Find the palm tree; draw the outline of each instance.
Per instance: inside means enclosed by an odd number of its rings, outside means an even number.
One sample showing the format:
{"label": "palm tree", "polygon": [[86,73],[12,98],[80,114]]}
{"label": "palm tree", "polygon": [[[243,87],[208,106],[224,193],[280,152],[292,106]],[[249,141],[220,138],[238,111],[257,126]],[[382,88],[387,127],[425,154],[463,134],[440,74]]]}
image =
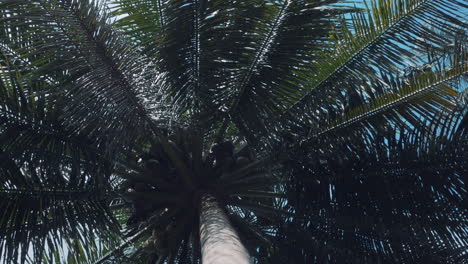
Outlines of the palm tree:
{"label": "palm tree", "polygon": [[103,2],[83,0],[0,0],[0,263],[266,263],[468,263],[467,153],[467,27],[468,6],[461,0],[372,0],[359,4],[335,0],[123,0]]}

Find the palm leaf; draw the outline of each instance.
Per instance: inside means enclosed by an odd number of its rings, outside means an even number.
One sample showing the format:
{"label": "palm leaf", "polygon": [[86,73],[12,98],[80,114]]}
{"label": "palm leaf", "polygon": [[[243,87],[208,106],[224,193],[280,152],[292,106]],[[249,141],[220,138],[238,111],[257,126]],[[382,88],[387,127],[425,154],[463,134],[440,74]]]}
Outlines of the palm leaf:
{"label": "palm leaf", "polygon": [[76,254],[87,256],[99,249],[92,247],[94,239],[99,238],[101,243],[112,241],[118,238],[119,231],[118,227],[110,214],[105,200],[94,190],[90,189],[74,190],[70,188],[66,189],[40,189],[31,187],[20,189],[0,189],[2,217],[0,223],[0,234],[1,240],[0,247],[5,261],[24,263],[27,256],[34,259],[35,263],[40,263],[44,257],[67,247],[73,248],[78,243],[89,245],[83,252]]}
{"label": "palm leaf", "polygon": [[[328,122],[332,122],[349,118],[351,109],[357,108],[363,110],[362,115],[374,114],[371,104],[391,105],[393,95],[404,89],[403,85],[415,73],[429,70],[437,76],[427,83],[426,87],[417,84],[412,88],[427,91],[443,80],[450,81],[464,75],[466,70],[465,23],[457,13],[445,12],[445,6],[449,4],[451,8],[466,8],[459,1],[373,1],[374,8],[366,13],[354,15],[350,22],[344,20],[341,31],[336,34],[336,46],[328,55],[335,59],[318,62],[319,70],[311,75],[307,94],[293,106],[282,114],[281,118],[272,121],[271,126],[289,130],[295,135],[300,134],[301,136],[319,133],[326,127],[334,127]],[[447,57],[453,56],[453,60]]]}
{"label": "palm leaf", "polygon": [[[14,32],[14,34],[4,34],[7,46],[16,51],[19,57],[30,62],[32,66],[31,78],[36,79],[45,76],[54,79],[67,99],[62,114],[62,121],[76,133],[84,133],[96,139],[96,145],[109,147],[115,145],[125,146],[132,139],[139,138],[135,131],[157,131],[155,118],[160,116],[162,110],[159,106],[162,98],[158,92],[159,87],[165,85],[156,80],[161,74],[153,70],[153,66],[130,45],[119,33],[112,29],[108,23],[108,16],[101,7],[86,1],[71,1],[26,1],[6,2],[2,3],[3,16],[0,28],[5,32]],[[154,82],[148,80],[154,78]]]}
{"label": "palm leaf", "polygon": [[[444,263],[454,263],[463,256],[463,247],[467,238],[462,230],[466,229],[466,217],[467,209],[463,202],[467,195],[464,177],[466,173],[466,105],[461,101],[462,105],[428,120],[427,129],[423,130],[417,127],[395,128],[388,127],[386,131],[359,133],[316,142],[304,148],[310,154],[303,154],[305,163],[292,165],[299,170],[291,170],[295,183],[289,188],[294,188],[297,198],[290,197],[289,202],[297,201],[298,212],[303,212],[312,223],[325,223],[324,230],[317,224],[300,224],[312,232],[322,232],[323,240],[355,253],[362,258],[370,253],[387,262],[416,263],[432,258]],[[372,264],[376,260],[372,258],[360,262]],[[339,253],[345,258],[348,253],[346,251]],[[329,146],[335,146],[331,151]]]}

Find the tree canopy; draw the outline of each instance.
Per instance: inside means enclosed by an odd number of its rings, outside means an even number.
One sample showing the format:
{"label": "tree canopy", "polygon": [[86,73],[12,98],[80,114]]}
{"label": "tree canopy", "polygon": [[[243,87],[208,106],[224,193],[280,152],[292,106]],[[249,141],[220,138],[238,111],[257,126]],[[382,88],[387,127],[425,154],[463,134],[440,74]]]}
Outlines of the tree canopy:
{"label": "tree canopy", "polygon": [[212,213],[230,224],[254,263],[468,263],[468,165],[468,103],[467,3],[461,0],[372,0],[361,2],[331,0],[0,0],[0,263],[200,263],[203,246],[203,221],[210,218],[209,203],[202,204],[207,193],[216,200]]}

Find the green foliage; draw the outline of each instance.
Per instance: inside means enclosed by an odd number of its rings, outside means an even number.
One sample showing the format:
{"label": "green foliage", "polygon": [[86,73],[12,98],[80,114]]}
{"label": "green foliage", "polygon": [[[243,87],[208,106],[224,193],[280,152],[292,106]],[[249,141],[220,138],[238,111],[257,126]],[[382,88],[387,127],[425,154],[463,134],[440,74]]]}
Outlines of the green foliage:
{"label": "green foliage", "polygon": [[[370,0],[355,8],[351,2],[332,0],[122,0],[108,1],[68,0],[0,0],[0,263],[163,263],[199,263],[200,251],[197,193],[207,189],[214,192],[256,263],[466,263],[468,238],[467,213],[467,73],[468,69],[466,3],[458,0]],[[227,156],[234,161],[220,161],[211,145],[232,140],[237,151]],[[148,153],[157,162],[170,164],[168,173],[148,172]],[[152,208],[146,216],[130,222],[138,209],[137,200]],[[137,182],[151,189],[131,192]]]}

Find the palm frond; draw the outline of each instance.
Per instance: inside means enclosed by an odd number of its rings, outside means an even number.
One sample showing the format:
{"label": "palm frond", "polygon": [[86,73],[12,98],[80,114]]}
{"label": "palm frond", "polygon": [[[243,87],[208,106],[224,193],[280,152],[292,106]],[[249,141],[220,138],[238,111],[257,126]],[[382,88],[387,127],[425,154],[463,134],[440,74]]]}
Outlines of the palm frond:
{"label": "palm frond", "polygon": [[[274,116],[282,112],[301,97],[305,92],[303,83],[307,80],[303,76],[315,69],[314,61],[320,59],[320,54],[316,51],[319,44],[323,49],[327,44],[327,39],[332,28],[333,21],[338,15],[347,11],[346,9],[332,8],[328,9],[335,1],[318,2],[314,1],[274,1],[273,5],[277,6],[274,15],[259,21],[262,32],[254,38],[250,48],[253,52],[247,51],[246,54],[250,54],[244,66],[231,74],[232,83],[226,83],[227,98],[220,101],[222,111],[226,113],[227,121],[233,121],[243,134],[252,141],[251,135],[261,132],[266,133],[267,127],[263,121],[265,116]],[[301,25],[296,23],[301,20]]]}
{"label": "palm frond", "polygon": [[164,10],[168,3],[164,0],[149,1],[145,0],[118,0],[113,2],[109,7],[112,11],[111,15],[115,18],[113,25],[121,30],[130,37],[135,46],[143,47],[142,52],[152,58],[156,57],[158,46],[158,39],[161,35],[166,25]]}
{"label": "palm frond", "polygon": [[468,6],[460,0],[370,0],[357,7],[339,0],[28,0],[0,0],[0,212],[0,262],[37,263],[200,263],[206,205],[211,204],[219,216],[225,214],[256,263],[461,263],[468,253],[467,163],[468,157],[467,24],[465,14]]}
{"label": "palm frond", "polygon": [[[344,11],[340,9],[321,9],[322,6],[333,4],[337,1],[327,1],[323,2],[309,1],[188,1],[162,1],[130,3],[129,1],[120,1],[117,7],[124,7],[130,14],[118,20],[117,24],[129,35],[138,34],[136,42],[141,42],[151,50],[162,72],[168,72],[167,79],[171,86],[168,91],[172,95],[174,104],[179,112],[198,115],[196,124],[218,122],[221,117],[229,123],[231,116],[236,120],[241,117],[242,122],[246,122],[248,116],[240,111],[259,114],[253,122],[257,121],[263,112],[274,113],[295,101],[302,95],[297,72],[300,68],[311,67],[311,62],[315,56],[311,49],[319,44],[323,44],[331,28],[331,20]],[[152,21],[156,21],[156,26],[146,31]],[[296,21],[304,21],[306,26],[299,26]],[[261,83],[267,75],[270,83]],[[244,109],[257,105],[255,109]],[[295,84],[295,88],[287,87]],[[160,25],[164,24],[164,30]]]}
{"label": "palm frond", "polygon": [[[454,73],[453,79],[466,74],[466,23],[460,13],[445,12],[448,5],[453,10],[466,8],[463,4],[457,1],[372,1],[373,8],[367,14],[363,13],[354,15],[349,25],[348,20],[344,20],[340,33],[336,34],[336,47],[328,53],[331,58],[318,63],[319,69],[311,76],[307,94],[279,118],[269,124],[278,130],[291,129],[293,134],[305,135],[318,133],[326,127],[332,127],[330,121],[335,122],[351,115],[350,110],[368,108],[369,112],[363,110],[363,116],[373,110],[368,105],[383,103],[383,98],[387,98],[387,103],[391,104],[390,98],[401,89],[403,84],[415,73],[425,71],[437,72],[439,77],[433,78],[426,88],[434,86],[447,74]],[[455,62],[447,58],[455,55]],[[451,80],[450,75],[446,80]]]}
{"label": "palm frond", "polygon": [[[46,80],[41,79],[32,81],[26,77],[30,72],[30,65],[18,59],[12,54],[2,52],[3,56],[0,60],[1,73],[0,92],[0,153],[5,156],[5,168],[9,169],[9,165],[18,166],[14,175],[10,173],[7,179],[2,177],[1,182],[3,186],[15,187],[17,183],[24,187],[30,184],[39,184],[45,186],[49,183],[56,182],[68,183],[74,186],[83,186],[90,176],[95,175],[93,179],[95,185],[105,187],[109,171],[109,163],[93,144],[88,137],[78,134],[73,134],[71,130],[63,126],[59,119],[64,101],[60,96],[53,93],[55,85]],[[30,179],[20,172],[28,168]],[[99,165],[93,162],[100,160]]]}
{"label": "palm frond", "polygon": [[63,252],[74,252],[73,257],[86,259],[99,254],[104,245],[112,245],[118,237],[119,229],[108,208],[106,193],[109,188],[110,163],[98,149],[91,142],[89,138],[81,134],[76,134],[62,124],[60,117],[64,101],[60,94],[54,93],[58,90],[56,82],[61,76],[46,76],[39,78],[31,78],[31,74],[39,69],[26,58],[21,58],[18,53],[6,46],[0,45],[0,194],[1,198],[0,207],[2,214],[0,222],[0,246],[2,261],[24,263],[61,263],[65,257],[71,262],[72,256]]}
{"label": "palm frond", "polygon": [[1,3],[2,11],[1,28],[3,33],[5,44],[17,53],[17,56],[31,64],[29,76],[32,80],[47,77],[56,80],[56,94],[60,93],[67,98],[61,116],[64,123],[71,128],[74,133],[84,133],[96,139],[96,146],[116,147],[128,145],[130,140],[138,138],[138,133],[157,130],[157,122],[168,122],[161,119],[156,122],[162,111],[159,106],[162,99],[158,90],[163,84],[159,81],[161,74],[155,71],[153,66],[116,31],[112,29],[108,22],[108,16],[102,8],[96,4],[85,1],[9,1]]}
{"label": "palm frond", "polygon": [[310,223],[302,222],[302,227],[317,235],[322,234],[321,239],[343,250],[336,258],[344,258],[352,252],[361,258],[361,263],[375,263],[373,255],[385,263],[417,263],[431,259],[444,263],[456,263],[463,256],[467,224],[466,220],[467,208],[463,201],[467,198],[466,185],[466,153],[467,143],[466,102],[460,101],[459,106],[428,121],[426,129],[411,127],[381,129],[377,132],[365,132],[336,137],[321,141],[316,141],[304,148],[304,163],[299,164],[289,163],[298,169],[292,171],[295,183],[291,187],[297,196],[290,196],[289,202],[296,201],[297,212],[304,212],[306,219],[310,218]]}
{"label": "palm frond", "polygon": [[[6,262],[19,263],[24,263],[27,256],[33,259],[35,263],[42,263],[43,259],[52,256],[66,247],[73,248],[79,245],[88,245],[82,252],[78,251],[76,255],[92,255],[97,249],[92,246],[97,238],[103,243],[108,243],[118,238],[119,231],[118,226],[110,214],[105,200],[93,189],[73,189],[69,188],[63,189],[54,188],[50,189],[29,187],[20,189],[0,189],[2,218],[0,222],[0,247],[3,258]],[[63,262],[59,259],[58,263]]]}
{"label": "palm frond", "polygon": [[[373,117],[383,113],[390,120],[394,116],[399,116],[395,113],[390,115],[389,111],[399,112],[403,112],[410,108],[419,108],[418,114],[425,115],[439,111],[440,108],[450,108],[454,106],[454,101],[459,95],[458,91],[446,84],[454,83],[455,80],[468,72],[468,63],[463,69],[456,68],[443,74],[428,72],[421,73],[412,78],[408,81],[408,85],[403,84],[397,93],[385,94],[372,100],[369,104],[358,106],[350,111],[340,120],[333,120],[330,127],[318,133],[319,136],[337,129],[342,129],[357,123],[360,123]],[[403,121],[412,122],[410,120],[400,118],[399,121]],[[445,79],[440,79],[443,75]],[[399,81],[393,80],[395,83]]]}

